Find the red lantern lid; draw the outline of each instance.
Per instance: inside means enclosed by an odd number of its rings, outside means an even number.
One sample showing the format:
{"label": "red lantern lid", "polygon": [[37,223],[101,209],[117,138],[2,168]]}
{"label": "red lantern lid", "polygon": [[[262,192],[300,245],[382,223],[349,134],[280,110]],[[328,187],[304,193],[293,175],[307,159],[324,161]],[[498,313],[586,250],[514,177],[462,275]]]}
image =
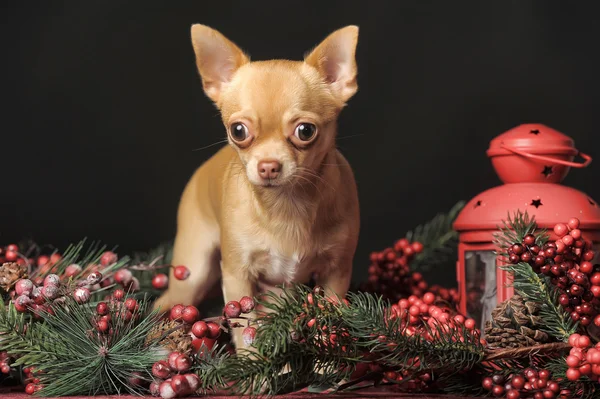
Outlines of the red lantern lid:
{"label": "red lantern lid", "polygon": [[540,124],[523,124],[512,129],[498,136],[491,141],[487,154],[489,157],[503,155],[513,155],[512,149],[514,149],[535,154],[566,154],[575,155],[579,152],[574,148],[574,141],[569,137],[547,126]]}
{"label": "red lantern lid", "polygon": [[[512,129],[493,139],[487,152],[498,175],[505,184],[488,190],[478,195],[469,202],[455,220],[454,228],[461,233],[461,242],[492,242],[492,235],[509,215],[519,210],[533,216],[541,228],[552,229],[556,223],[565,222],[574,217],[580,220],[580,229],[588,231],[588,239],[600,240],[600,205],[586,194],[577,190],[559,184],[572,167],[581,168],[590,164],[592,158],[575,149],[573,140],[560,132],[541,124],[525,124]],[[586,160],[582,163],[573,162],[576,154]]]}

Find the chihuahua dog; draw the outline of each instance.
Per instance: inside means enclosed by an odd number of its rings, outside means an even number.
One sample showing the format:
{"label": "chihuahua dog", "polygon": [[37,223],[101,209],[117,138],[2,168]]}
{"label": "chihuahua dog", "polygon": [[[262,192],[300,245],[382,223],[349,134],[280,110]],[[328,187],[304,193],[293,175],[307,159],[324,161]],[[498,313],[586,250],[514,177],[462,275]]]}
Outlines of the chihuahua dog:
{"label": "chihuahua dog", "polygon": [[[198,24],[191,27],[191,38],[204,91],[219,109],[227,134],[228,145],[220,150],[197,170],[183,191],[178,211],[177,232],[172,263],[185,265],[192,271],[188,280],[178,281],[171,275],[168,290],[155,302],[155,308],[166,310],[177,304],[199,304],[221,277],[225,302],[276,290],[287,283],[306,283],[313,277],[329,297],[344,297],[349,287],[359,228],[359,206],[355,180],[349,164],[336,148],[337,118],[346,103],[357,91],[355,53],[358,37],[358,27],[349,26],[333,32],[301,61],[277,60],[252,62],[244,52],[220,33],[206,26]],[[250,346],[241,340],[241,332],[233,331],[235,348]]]}

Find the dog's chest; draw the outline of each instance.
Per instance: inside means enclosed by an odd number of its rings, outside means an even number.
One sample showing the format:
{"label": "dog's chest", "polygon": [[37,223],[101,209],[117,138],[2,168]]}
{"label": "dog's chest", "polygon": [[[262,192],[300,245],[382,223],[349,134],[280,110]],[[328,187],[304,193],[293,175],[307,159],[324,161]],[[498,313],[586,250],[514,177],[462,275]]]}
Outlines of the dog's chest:
{"label": "dog's chest", "polygon": [[251,267],[258,272],[258,278],[266,283],[276,285],[291,282],[305,282],[310,277],[310,273],[304,265],[300,256],[298,253],[284,254],[275,250],[255,251],[251,256]]}

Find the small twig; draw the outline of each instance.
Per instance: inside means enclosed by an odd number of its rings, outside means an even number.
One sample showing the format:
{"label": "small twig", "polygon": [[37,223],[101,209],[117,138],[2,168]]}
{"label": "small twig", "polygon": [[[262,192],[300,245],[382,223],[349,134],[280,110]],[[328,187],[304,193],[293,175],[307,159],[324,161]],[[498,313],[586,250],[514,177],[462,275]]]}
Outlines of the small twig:
{"label": "small twig", "polygon": [[559,342],[557,343],[543,344],[525,347],[517,348],[489,350],[486,351],[486,355],[483,361],[491,361],[500,359],[515,358],[522,358],[540,354],[544,354],[563,351],[572,347],[569,343]]}

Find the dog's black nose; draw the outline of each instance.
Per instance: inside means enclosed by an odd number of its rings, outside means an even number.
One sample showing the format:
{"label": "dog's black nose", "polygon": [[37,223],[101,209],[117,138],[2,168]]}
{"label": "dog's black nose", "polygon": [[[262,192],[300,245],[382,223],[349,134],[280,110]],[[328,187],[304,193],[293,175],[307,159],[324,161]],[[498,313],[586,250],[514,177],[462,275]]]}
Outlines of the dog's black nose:
{"label": "dog's black nose", "polygon": [[278,161],[274,160],[263,160],[258,163],[258,173],[261,178],[266,179],[273,179],[277,178],[281,171],[282,166]]}

